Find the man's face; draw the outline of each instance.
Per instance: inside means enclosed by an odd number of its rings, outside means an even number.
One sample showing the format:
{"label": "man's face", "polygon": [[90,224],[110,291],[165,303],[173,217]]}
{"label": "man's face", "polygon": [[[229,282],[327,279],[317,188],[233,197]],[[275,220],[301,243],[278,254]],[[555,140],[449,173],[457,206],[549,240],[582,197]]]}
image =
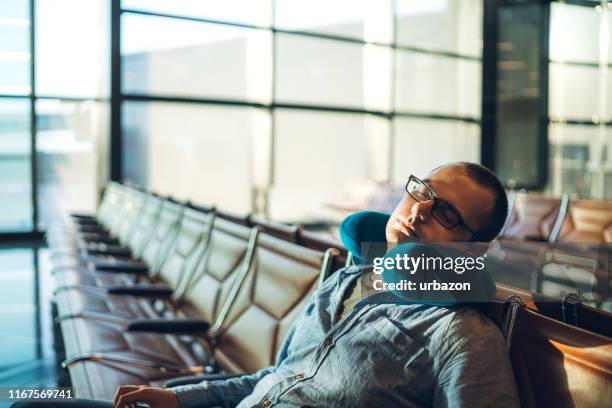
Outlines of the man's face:
{"label": "man's face", "polygon": [[[465,171],[462,165],[452,164],[434,170],[423,180],[431,189],[437,197],[454,207],[461,216],[467,226],[474,231],[478,231],[484,224],[493,210],[495,196],[494,192],[476,183]],[[394,210],[386,226],[386,241],[392,243],[415,242],[466,242],[471,240],[472,233],[461,224],[451,229],[447,229],[431,215],[433,200],[418,202],[407,193]]]}

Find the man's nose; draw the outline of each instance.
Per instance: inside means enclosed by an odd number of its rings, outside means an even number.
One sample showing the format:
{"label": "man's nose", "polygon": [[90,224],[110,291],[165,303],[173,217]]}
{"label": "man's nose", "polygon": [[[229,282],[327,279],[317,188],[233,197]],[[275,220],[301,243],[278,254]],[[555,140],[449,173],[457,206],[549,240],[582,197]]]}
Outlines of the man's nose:
{"label": "man's nose", "polygon": [[413,204],[410,214],[408,218],[408,222],[413,223],[423,223],[427,221],[431,214],[431,210],[433,205],[433,200],[426,200],[428,201],[417,202]]}

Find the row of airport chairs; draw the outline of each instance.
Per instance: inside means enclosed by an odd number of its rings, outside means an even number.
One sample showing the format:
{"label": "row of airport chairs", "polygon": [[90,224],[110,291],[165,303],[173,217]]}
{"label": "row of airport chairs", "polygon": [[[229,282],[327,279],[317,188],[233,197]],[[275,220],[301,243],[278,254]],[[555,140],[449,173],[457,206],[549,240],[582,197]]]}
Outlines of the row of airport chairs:
{"label": "row of airport chairs", "polygon": [[612,309],[611,273],[612,269],[612,200],[571,199],[566,195],[558,197],[532,192],[509,192],[510,215],[504,229],[498,238],[499,253],[505,261],[499,268],[510,267],[505,277],[508,283],[523,287],[518,281],[526,282],[532,291],[557,296],[570,292],[579,292],[590,303],[602,308]]}
{"label": "row of airport chairs", "polygon": [[[55,267],[57,315],[66,351],[64,366],[68,368],[77,396],[110,399],[119,384],[177,385],[199,381],[213,374],[218,378],[256,370],[274,363],[275,353],[289,327],[314,290],[327,275],[347,262],[346,250],[338,243],[321,239],[298,228],[250,218],[235,217],[207,208],[194,208],[112,182],[107,188],[95,217],[75,215],[71,224],[47,232]],[[601,402],[611,400],[612,350],[610,315],[583,304],[575,297],[568,297],[562,302],[504,285],[498,285],[498,301],[482,305],[483,310],[501,329],[505,335],[523,406],[601,406]]]}
{"label": "row of airport chairs", "polygon": [[112,183],[106,190],[95,219],[82,216],[74,217],[73,227],[49,230],[48,239],[55,267],[53,273],[56,281],[55,302],[66,355],[64,366],[68,368],[77,396],[109,400],[118,385],[130,383],[160,384],[169,379],[180,375],[210,372],[234,373],[251,372],[272,364],[282,340],[305,303],[324,278],[339,265],[341,250],[329,246],[327,242],[292,228],[263,222],[253,227],[246,220],[224,216],[210,209],[195,208]]}

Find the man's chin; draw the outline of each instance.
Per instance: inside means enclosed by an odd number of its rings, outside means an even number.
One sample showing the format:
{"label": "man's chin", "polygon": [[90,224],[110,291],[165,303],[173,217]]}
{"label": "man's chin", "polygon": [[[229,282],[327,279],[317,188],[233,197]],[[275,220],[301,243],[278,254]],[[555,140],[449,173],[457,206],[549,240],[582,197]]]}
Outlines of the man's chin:
{"label": "man's chin", "polygon": [[408,235],[404,234],[399,231],[393,231],[392,235],[388,241],[390,243],[400,244],[407,243],[421,242],[421,239],[415,235],[409,234],[411,235]]}

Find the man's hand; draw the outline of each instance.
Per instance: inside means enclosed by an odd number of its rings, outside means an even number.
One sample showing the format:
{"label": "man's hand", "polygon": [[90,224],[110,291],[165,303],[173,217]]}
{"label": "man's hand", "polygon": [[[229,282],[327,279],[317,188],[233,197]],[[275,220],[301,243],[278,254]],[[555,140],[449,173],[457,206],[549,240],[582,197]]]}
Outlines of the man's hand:
{"label": "man's hand", "polygon": [[142,385],[138,386],[132,385],[120,386],[116,391],[113,404],[115,408],[136,408],[138,403],[146,403],[151,408],[180,408],[179,400],[174,392],[169,390]]}

